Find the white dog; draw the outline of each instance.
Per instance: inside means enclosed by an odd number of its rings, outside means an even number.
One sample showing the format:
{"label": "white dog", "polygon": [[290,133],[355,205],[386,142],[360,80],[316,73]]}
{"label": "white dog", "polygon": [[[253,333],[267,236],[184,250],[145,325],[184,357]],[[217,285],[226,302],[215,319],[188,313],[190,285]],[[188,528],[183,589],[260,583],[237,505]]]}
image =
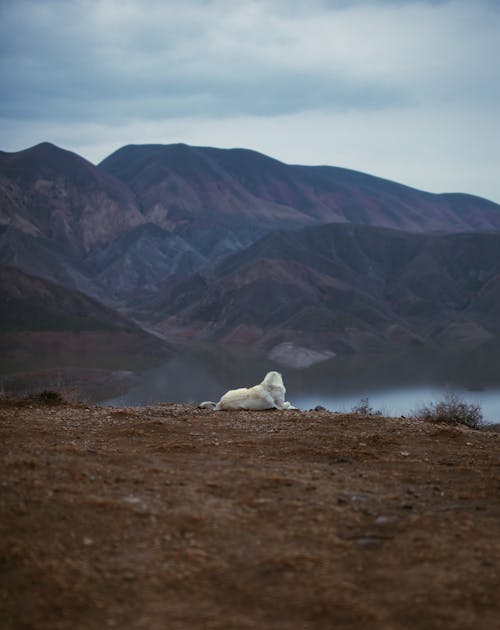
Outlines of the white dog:
{"label": "white dog", "polygon": [[233,410],[242,409],[246,410],[287,409],[297,409],[284,399],[286,391],[281,374],[275,371],[267,372],[265,377],[261,383],[250,388],[241,388],[229,391],[222,396],[218,403],[214,403],[208,401],[200,403],[199,408],[209,408],[215,410]]}

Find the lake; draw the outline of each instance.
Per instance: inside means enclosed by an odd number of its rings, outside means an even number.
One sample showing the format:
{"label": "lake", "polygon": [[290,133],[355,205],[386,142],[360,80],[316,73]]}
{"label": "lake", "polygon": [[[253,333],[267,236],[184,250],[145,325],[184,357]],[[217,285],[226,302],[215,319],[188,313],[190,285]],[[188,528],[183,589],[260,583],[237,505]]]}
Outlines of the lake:
{"label": "lake", "polygon": [[287,391],[287,399],[301,409],[310,409],[320,404],[333,411],[349,411],[363,398],[368,398],[371,407],[388,415],[409,415],[419,406],[439,401],[448,392],[456,393],[465,401],[480,404],[486,422],[500,422],[500,358],[495,348],[485,348],[468,352],[437,352],[431,348],[421,348],[397,355],[336,357],[307,369],[298,370],[284,367],[260,357],[240,351],[198,349],[176,357],[162,366],[143,371],[139,384],[124,395],[103,403],[115,406],[133,406],[161,402],[198,403],[204,400],[217,401],[224,392],[235,387],[250,386],[260,382],[267,371],[275,369],[282,373]]}

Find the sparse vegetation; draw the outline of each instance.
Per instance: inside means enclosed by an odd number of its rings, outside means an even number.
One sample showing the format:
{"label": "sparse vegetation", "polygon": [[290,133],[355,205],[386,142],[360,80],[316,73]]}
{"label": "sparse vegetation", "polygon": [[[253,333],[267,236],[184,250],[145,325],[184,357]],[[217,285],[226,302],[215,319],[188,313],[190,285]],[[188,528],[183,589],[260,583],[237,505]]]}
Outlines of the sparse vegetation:
{"label": "sparse vegetation", "polygon": [[44,390],[32,398],[37,402],[46,405],[59,405],[65,402],[64,398],[61,393],[54,390]]}
{"label": "sparse vegetation", "polygon": [[26,407],[31,405],[54,406],[62,405],[68,402],[67,398],[59,392],[54,390],[43,390],[38,393],[34,393],[23,396],[9,395],[5,394],[0,396],[0,407]]}
{"label": "sparse vegetation", "polygon": [[464,425],[474,429],[481,428],[483,421],[481,407],[477,404],[465,402],[457,395],[453,393],[447,393],[442,401],[423,406],[417,409],[413,414],[417,419],[421,419],[437,423],[441,423],[459,425]]}
{"label": "sparse vegetation", "polygon": [[382,416],[382,411],[373,409],[370,405],[368,397],[364,397],[355,405],[351,408],[351,413],[358,415],[369,416]]}

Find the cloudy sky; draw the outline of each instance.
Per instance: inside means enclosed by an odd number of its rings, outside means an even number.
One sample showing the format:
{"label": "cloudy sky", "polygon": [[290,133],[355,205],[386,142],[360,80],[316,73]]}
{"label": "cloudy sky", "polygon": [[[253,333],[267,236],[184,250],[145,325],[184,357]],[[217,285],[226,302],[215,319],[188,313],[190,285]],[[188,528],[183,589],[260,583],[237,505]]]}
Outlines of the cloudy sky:
{"label": "cloudy sky", "polygon": [[428,190],[470,192],[500,201],[500,0],[182,0],[0,0],[0,150],[15,151],[46,140],[77,152],[96,163],[123,144],[184,142],[201,145],[253,148],[289,163],[340,165],[375,174]]}

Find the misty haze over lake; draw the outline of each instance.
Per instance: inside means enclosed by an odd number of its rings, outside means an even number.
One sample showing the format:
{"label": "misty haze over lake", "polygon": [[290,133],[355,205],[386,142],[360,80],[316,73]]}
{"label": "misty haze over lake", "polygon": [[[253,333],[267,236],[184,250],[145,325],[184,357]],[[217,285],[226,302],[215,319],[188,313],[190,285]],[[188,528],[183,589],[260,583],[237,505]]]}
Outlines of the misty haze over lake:
{"label": "misty haze over lake", "polygon": [[480,404],[486,422],[500,422],[500,378],[496,353],[485,350],[466,353],[436,353],[430,349],[421,349],[393,356],[370,356],[336,357],[308,369],[298,370],[281,366],[271,361],[239,352],[206,350],[193,351],[175,358],[161,366],[147,370],[141,374],[141,383],[126,394],[105,402],[115,406],[133,406],[159,402],[198,403],[203,400],[217,400],[228,389],[253,385],[261,381],[267,370],[276,369],[283,374],[288,400],[301,409],[310,409],[320,404],[333,411],[348,411],[363,398],[368,398],[371,406],[387,415],[408,415],[420,405],[439,401],[446,392],[454,392],[467,401]]}

